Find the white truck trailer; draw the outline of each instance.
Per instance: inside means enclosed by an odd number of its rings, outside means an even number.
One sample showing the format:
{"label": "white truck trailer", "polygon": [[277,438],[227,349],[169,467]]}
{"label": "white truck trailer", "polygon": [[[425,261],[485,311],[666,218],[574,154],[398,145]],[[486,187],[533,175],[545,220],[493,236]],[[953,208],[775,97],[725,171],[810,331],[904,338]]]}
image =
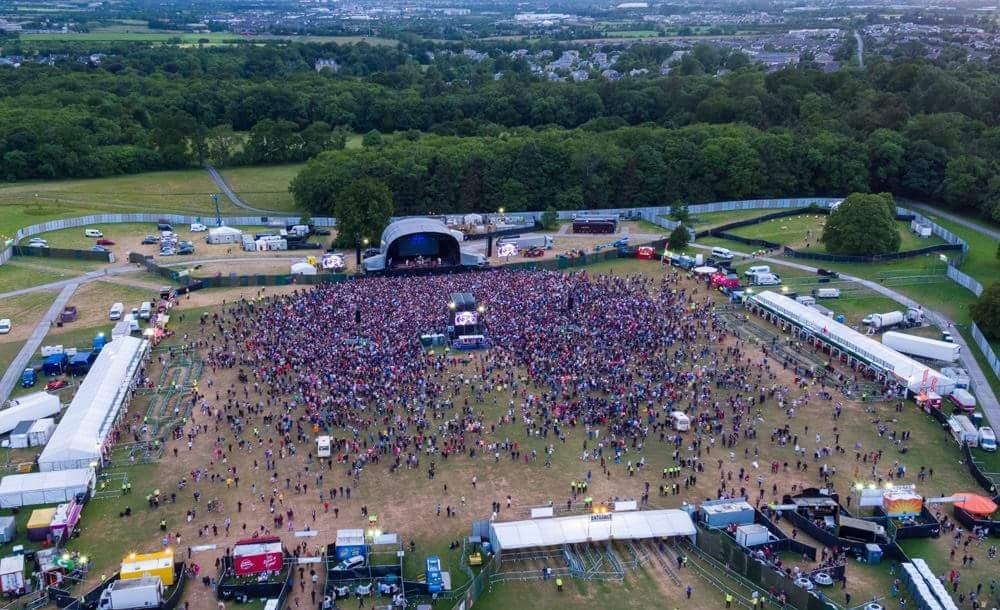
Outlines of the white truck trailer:
{"label": "white truck trailer", "polygon": [[514,243],[520,251],[522,250],[534,247],[549,249],[553,248],[553,238],[549,235],[513,235],[499,238],[497,242],[498,248],[500,244],[510,243]]}
{"label": "white truck trailer", "polygon": [[960,345],[913,335],[890,331],[882,334],[882,344],[902,353],[928,359],[946,362],[956,362],[960,356]]}
{"label": "white truck trailer", "polygon": [[871,317],[871,327],[876,330],[883,330],[891,328],[902,323],[904,319],[904,314],[900,311],[892,311],[890,312],[873,314]]}
{"label": "white truck trailer", "polygon": [[114,581],[109,587],[102,592],[98,605],[98,610],[119,610],[152,609],[163,607],[163,585],[160,577],[150,576],[145,576],[139,578]]}

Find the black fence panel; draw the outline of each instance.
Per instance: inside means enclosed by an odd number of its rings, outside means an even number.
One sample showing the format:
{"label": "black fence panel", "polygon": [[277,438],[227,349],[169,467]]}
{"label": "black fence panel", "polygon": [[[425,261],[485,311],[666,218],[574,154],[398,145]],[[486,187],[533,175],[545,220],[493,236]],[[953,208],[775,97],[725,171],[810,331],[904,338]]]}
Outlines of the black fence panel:
{"label": "black fence panel", "polygon": [[108,263],[111,259],[111,252],[97,252],[89,250],[83,250],[59,248],[37,248],[17,246],[12,246],[14,256],[19,256],[41,258],[61,258]]}
{"label": "black fence panel", "polygon": [[975,462],[970,448],[967,444],[963,444],[963,449],[962,449],[964,460],[972,476],[988,494],[996,500],[1000,500],[1000,496],[997,495],[997,489],[995,484],[990,478],[985,475]]}
{"label": "black fence panel", "polygon": [[1000,521],[978,519],[977,517],[960,507],[954,506],[953,510],[956,520],[957,520],[971,530],[972,528],[977,527],[986,529],[989,535],[996,537],[1000,537]]}

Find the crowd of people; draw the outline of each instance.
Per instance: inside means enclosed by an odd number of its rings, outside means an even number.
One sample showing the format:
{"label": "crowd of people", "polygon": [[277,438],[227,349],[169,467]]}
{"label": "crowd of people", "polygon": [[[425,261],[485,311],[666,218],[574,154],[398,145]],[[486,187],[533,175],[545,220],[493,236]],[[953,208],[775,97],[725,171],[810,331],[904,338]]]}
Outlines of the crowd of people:
{"label": "crowd of people", "polygon": [[[660,277],[499,270],[425,277],[380,277],[298,289],[292,293],[240,299],[201,317],[200,328],[183,339],[205,354],[206,372],[185,423],[175,430],[169,445],[175,457],[186,451],[204,455],[204,462],[182,482],[206,498],[218,493],[197,490],[206,485],[233,489],[240,499],[227,502],[224,527],[200,525],[197,537],[229,536],[231,526],[241,536],[264,535],[308,526],[325,514],[337,519],[347,504],[368,518],[365,482],[405,470],[422,470],[430,482],[455,459],[510,461],[514,467],[551,467],[557,454],[577,469],[564,474],[571,490],[524,490],[527,498],[495,497],[491,504],[493,517],[515,505],[546,502],[571,509],[593,506],[588,486],[595,478],[625,480],[616,488],[649,505],[651,480],[665,498],[697,486],[704,497],[746,497],[759,505],[778,500],[790,462],[757,464],[761,443],[794,448],[795,476],[832,486],[836,471],[825,462],[854,448],[861,476],[902,478],[906,472],[890,472],[859,443],[842,442],[836,424],[843,410],[816,378],[804,379],[732,333],[716,313],[716,301],[708,291],[669,269]],[[489,349],[469,352],[421,346],[420,335],[447,332],[449,294],[471,292],[481,307]],[[467,489],[442,488],[447,518],[465,514],[466,494],[491,493],[490,482],[473,476]],[[689,413],[693,431],[681,434],[670,423],[672,410]],[[321,459],[315,455],[317,434],[333,436],[332,456]],[[832,420],[834,434],[824,437],[808,423],[817,416]],[[284,504],[291,495],[307,498],[306,512],[295,512]],[[194,506],[187,521],[211,521]],[[583,442],[566,447],[572,431]],[[659,467],[652,473],[647,466],[655,455]]]}

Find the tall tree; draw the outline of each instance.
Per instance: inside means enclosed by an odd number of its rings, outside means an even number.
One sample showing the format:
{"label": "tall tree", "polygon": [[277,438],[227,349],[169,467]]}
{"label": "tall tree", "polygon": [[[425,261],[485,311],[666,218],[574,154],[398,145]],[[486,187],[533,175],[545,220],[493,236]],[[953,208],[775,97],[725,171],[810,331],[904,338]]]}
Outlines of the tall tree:
{"label": "tall tree", "polygon": [[372,243],[376,243],[382,232],[388,224],[393,214],[392,194],[384,182],[371,178],[361,178],[354,181],[337,195],[334,212],[337,221],[338,243],[343,246],[353,245],[356,239],[367,239]]}
{"label": "tall tree", "polygon": [[891,195],[880,194],[851,193],[830,216],[825,225],[821,240],[830,254],[858,255],[856,256],[886,254],[898,251],[901,241],[901,237],[893,215],[890,213]]}

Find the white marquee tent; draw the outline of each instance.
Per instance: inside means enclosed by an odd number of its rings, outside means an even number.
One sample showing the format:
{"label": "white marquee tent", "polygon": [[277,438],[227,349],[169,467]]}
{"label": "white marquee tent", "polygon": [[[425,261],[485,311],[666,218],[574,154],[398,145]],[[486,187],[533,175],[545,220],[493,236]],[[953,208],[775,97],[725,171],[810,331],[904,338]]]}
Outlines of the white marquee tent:
{"label": "white marquee tent", "polygon": [[62,409],[58,396],[43,391],[27,395],[11,401],[12,406],[6,409],[0,410],[0,434],[10,432],[22,421],[36,420],[57,414]]}
{"label": "white marquee tent", "polygon": [[936,370],[890,348],[877,341],[823,315],[816,310],[783,295],[770,291],[765,291],[753,296],[751,300],[780,315],[844,350],[854,354],[864,361],[893,375],[911,391],[916,392],[929,388],[933,382],[935,392],[943,396],[949,394],[955,388],[955,382]]}
{"label": "white marquee tent", "polygon": [[316,267],[306,262],[296,262],[290,266],[290,273],[293,275],[317,275],[317,271]]}
{"label": "white marquee tent", "polygon": [[691,517],[684,511],[673,509],[659,510],[619,512],[602,515],[584,515],[545,519],[540,519],[490,524],[490,536],[493,547],[499,551],[603,541],[685,536],[695,536],[696,529]]}
{"label": "white marquee tent", "polygon": [[82,383],[59,424],[39,458],[39,470],[44,471],[64,470],[89,467],[96,462],[101,462],[103,448],[132,387],[149,345],[148,341],[132,337],[118,337],[104,347]]}
{"label": "white marquee tent", "polygon": [[33,505],[62,503],[72,500],[76,494],[94,490],[95,474],[91,468],[82,468],[52,472],[40,472],[5,476],[0,482],[0,508],[6,509]]}

